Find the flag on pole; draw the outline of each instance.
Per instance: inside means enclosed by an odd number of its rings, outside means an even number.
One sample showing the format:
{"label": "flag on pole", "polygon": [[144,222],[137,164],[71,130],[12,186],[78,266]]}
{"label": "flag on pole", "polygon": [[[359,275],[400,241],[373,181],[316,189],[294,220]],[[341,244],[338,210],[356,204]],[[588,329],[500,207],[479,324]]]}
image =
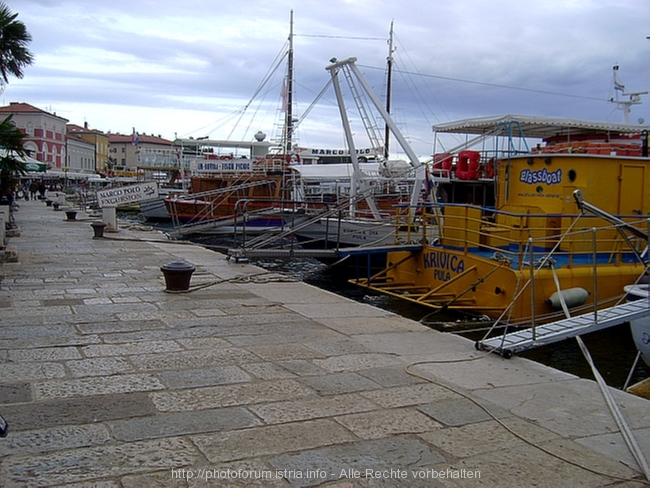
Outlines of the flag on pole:
{"label": "flag on pole", "polygon": [[432,176],[430,175],[429,168],[428,164],[426,165],[425,166],[425,177],[426,193],[427,197],[431,199],[433,202],[433,198],[432,191],[435,185]]}
{"label": "flag on pole", "polygon": [[616,79],[614,82],[614,89],[622,92],[625,90],[625,86],[617,81]]}

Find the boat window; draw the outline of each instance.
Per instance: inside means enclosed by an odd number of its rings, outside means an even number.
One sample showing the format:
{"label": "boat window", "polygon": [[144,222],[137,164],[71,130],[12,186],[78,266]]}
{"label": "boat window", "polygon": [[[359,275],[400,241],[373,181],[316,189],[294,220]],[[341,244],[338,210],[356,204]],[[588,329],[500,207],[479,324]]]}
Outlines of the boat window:
{"label": "boat window", "polygon": [[572,169],[568,171],[568,177],[570,182],[574,182],[576,179],[577,175],[575,170],[573,169]]}

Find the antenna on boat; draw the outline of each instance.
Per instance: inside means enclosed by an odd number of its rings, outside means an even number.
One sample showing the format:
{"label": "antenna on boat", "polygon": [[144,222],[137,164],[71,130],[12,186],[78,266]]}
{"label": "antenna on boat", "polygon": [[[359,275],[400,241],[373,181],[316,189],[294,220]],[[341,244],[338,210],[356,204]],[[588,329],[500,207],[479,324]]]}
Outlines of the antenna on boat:
{"label": "antenna on boat", "polygon": [[[641,96],[649,93],[648,91],[634,92],[625,92],[625,85],[619,82],[618,77],[619,65],[615,65],[613,68],[613,82],[615,94],[615,98],[611,98],[610,102],[617,104],[618,108],[623,111],[623,122],[626,124],[630,124],[629,116],[630,114],[632,105],[638,105],[642,103]],[[619,91],[621,96],[624,97],[629,96],[629,99],[619,99]]]}

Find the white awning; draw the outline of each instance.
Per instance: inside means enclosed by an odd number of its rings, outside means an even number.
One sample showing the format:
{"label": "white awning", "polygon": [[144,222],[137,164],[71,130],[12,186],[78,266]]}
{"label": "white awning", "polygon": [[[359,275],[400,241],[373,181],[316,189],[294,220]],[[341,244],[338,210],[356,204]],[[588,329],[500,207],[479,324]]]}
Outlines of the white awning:
{"label": "white awning", "polygon": [[577,119],[515,115],[510,114],[506,115],[472,118],[432,126],[434,132],[443,133],[474,134],[481,135],[503,128],[504,135],[507,127],[512,137],[523,137],[543,139],[559,135],[565,135],[569,134],[573,136],[582,135],[607,134],[638,134],[645,130],[650,132],[650,125],[637,125],[603,121],[592,121]]}
{"label": "white awning", "polygon": [[53,177],[73,179],[87,179],[95,175],[97,173],[85,172],[70,170],[65,171],[60,168],[52,168],[47,170],[46,175],[49,177]]}

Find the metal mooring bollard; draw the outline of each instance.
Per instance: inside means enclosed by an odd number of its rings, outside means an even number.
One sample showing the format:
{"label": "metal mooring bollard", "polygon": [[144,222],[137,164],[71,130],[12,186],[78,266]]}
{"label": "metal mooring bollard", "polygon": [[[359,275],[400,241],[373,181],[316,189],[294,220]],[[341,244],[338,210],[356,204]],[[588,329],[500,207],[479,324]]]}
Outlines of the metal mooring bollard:
{"label": "metal mooring bollard", "polygon": [[67,221],[75,221],[76,219],[77,211],[73,210],[65,210]]}
{"label": "metal mooring bollard", "polygon": [[181,261],[174,261],[164,265],[160,268],[164,276],[166,284],[166,291],[185,291],[189,289],[192,274],[195,270],[194,266],[188,263]]}
{"label": "metal mooring bollard", "polygon": [[101,221],[96,221],[90,224],[93,229],[94,233],[94,237],[92,237],[98,239],[104,237],[104,230],[107,225],[107,224]]}

